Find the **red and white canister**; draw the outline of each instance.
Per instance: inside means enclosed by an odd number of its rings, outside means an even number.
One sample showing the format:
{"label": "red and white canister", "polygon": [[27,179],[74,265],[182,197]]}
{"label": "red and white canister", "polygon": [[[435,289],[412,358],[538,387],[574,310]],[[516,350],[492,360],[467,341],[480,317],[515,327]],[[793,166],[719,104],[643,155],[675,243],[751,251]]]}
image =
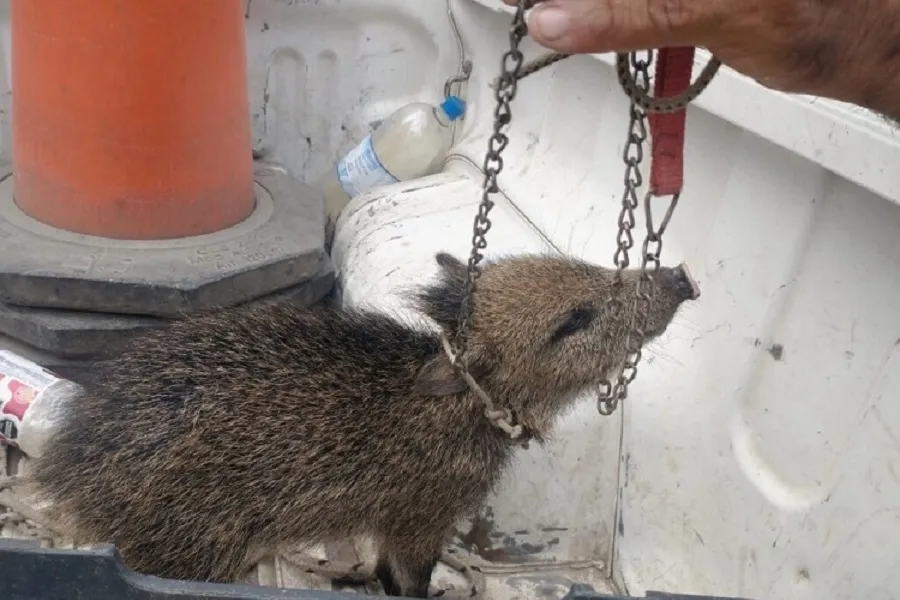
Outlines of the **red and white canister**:
{"label": "red and white canister", "polygon": [[0,350],[0,441],[17,447],[29,456],[39,456],[45,443],[66,406],[81,390],[80,386],[56,375],[33,362],[8,350]]}

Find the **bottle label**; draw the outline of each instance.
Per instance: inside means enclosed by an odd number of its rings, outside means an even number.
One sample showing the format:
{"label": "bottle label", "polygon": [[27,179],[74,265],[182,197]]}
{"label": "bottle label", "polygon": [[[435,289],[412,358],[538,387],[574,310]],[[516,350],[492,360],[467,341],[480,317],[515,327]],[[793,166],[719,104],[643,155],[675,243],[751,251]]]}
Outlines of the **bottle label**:
{"label": "bottle label", "polygon": [[378,185],[385,185],[399,182],[380,162],[374,150],[371,135],[369,135],[357,146],[346,155],[337,165],[337,176],[345,192],[351,199]]}
{"label": "bottle label", "polygon": [[0,351],[0,442],[16,445],[21,431],[25,415],[32,403],[49,387],[57,382],[59,378],[30,361],[8,351]]}

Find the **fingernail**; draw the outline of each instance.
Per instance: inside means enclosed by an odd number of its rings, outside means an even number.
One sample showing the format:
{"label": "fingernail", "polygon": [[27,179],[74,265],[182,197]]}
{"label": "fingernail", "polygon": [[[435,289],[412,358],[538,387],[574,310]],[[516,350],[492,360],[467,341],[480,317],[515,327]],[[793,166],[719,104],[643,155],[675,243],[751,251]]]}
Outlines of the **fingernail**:
{"label": "fingernail", "polygon": [[534,10],[530,20],[530,26],[532,30],[540,39],[548,41],[554,41],[563,37],[568,32],[570,20],[568,13],[557,7],[539,7]]}

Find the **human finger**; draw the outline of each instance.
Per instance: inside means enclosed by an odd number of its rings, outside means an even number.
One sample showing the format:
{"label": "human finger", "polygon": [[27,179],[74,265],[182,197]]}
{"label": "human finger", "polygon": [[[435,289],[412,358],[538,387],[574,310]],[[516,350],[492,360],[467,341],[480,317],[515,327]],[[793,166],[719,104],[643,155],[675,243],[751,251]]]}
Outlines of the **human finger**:
{"label": "human finger", "polygon": [[[534,39],[548,48],[563,53],[595,53],[611,51],[624,51],[682,45],[703,45],[703,36],[708,32],[721,3],[708,0],[547,0],[536,5],[528,19],[529,31]],[[516,4],[516,0],[503,0],[508,4]]]}

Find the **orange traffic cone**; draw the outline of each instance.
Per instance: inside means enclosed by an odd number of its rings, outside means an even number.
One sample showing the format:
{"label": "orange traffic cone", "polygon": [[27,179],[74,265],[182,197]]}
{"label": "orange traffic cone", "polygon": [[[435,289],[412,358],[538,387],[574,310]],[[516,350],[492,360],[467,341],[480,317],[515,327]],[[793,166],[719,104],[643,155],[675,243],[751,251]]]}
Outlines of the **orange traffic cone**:
{"label": "orange traffic cone", "polygon": [[107,238],[157,240],[211,233],[237,224],[253,211],[254,200],[242,0],[12,0],[13,163],[15,175],[14,202],[31,217],[60,229]]}

